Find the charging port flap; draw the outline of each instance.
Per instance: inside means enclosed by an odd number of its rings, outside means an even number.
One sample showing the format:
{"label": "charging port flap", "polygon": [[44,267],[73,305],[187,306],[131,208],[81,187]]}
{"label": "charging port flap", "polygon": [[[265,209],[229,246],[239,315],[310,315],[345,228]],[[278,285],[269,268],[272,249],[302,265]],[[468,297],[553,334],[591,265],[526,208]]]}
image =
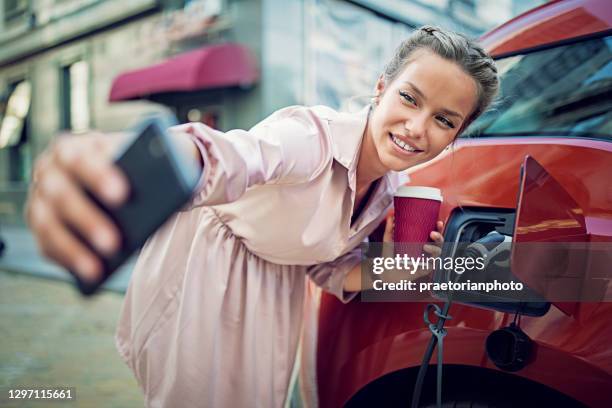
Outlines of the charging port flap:
{"label": "charging port flap", "polygon": [[583,296],[588,257],[587,246],[589,239],[582,209],[560,184],[532,157],[526,156],[522,168],[511,256],[511,267],[514,274],[531,288],[568,315],[575,313],[579,301]]}

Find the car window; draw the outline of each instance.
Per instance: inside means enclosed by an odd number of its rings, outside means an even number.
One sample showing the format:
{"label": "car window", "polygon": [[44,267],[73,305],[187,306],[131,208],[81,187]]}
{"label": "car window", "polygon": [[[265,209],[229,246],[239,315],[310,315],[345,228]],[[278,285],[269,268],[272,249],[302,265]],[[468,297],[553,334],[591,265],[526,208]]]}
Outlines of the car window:
{"label": "car window", "polygon": [[492,109],[484,114],[467,129],[462,137],[511,136],[559,136],[600,138],[612,141],[612,36],[607,36],[509,57],[497,60],[501,81],[500,95]]}

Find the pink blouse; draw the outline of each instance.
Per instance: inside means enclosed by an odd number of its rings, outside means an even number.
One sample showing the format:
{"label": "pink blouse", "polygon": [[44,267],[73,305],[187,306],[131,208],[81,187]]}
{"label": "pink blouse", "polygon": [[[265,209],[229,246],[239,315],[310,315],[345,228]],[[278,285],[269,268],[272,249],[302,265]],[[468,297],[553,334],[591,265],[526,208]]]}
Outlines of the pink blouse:
{"label": "pink blouse", "polygon": [[317,285],[348,302],[356,294],[343,292],[343,282],[347,272],[360,262],[359,246],[384,218],[392,202],[393,193],[401,182],[399,173],[391,172],[382,178],[358,218],[350,225],[356,190],[356,167],[369,110],[364,109],[357,113],[340,113],[324,106],[306,107],[295,106],[279,110],[249,130],[216,131],[202,124],[185,124],[170,129],[179,136],[190,135],[201,151],[205,170],[196,193],[189,204],[168,221],[145,245],[134,270],[117,329],[116,342],[120,354],[134,372],[149,406],[189,406],[190,402],[202,406],[280,406],[285,402],[295,359],[304,309],[305,277],[309,276]]}

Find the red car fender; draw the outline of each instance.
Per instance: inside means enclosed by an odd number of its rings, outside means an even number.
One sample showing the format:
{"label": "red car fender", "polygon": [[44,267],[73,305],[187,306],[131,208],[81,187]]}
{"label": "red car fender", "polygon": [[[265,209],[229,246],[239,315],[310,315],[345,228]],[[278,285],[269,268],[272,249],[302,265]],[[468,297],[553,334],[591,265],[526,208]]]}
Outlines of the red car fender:
{"label": "red car fender", "polygon": [[[388,338],[368,346],[343,365],[338,375],[346,380],[341,383],[343,387],[335,390],[336,400],[322,406],[342,406],[360,389],[372,381],[398,370],[420,366],[423,353],[431,336],[428,329],[424,328]],[[524,377],[557,390],[590,406],[612,406],[612,393],[601,393],[609,384],[609,374],[585,360],[553,347],[536,343],[535,358],[520,374]],[[449,336],[444,340],[444,364],[451,364],[478,367],[499,371],[487,358],[484,350],[485,342],[489,332],[462,327],[448,327]],[[571,373],[572,380],[568,381],[567,373]],[[476,354],[474,350],[483,350]],[[407,384],[408,391],[412,384]],[[432,364],[436,361],[434,355]]]}

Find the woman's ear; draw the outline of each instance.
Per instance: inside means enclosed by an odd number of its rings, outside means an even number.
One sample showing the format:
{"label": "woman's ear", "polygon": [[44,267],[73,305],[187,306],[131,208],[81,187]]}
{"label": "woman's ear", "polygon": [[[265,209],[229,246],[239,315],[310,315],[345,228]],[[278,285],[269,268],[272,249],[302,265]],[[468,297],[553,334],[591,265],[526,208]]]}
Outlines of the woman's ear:
{"label": "woman's ear", "polygon": [[384,91],[385,87],[385,81],[383,75],[381,74],[378,79],[376,83],[374,93],[376,97],[380,97]]}

